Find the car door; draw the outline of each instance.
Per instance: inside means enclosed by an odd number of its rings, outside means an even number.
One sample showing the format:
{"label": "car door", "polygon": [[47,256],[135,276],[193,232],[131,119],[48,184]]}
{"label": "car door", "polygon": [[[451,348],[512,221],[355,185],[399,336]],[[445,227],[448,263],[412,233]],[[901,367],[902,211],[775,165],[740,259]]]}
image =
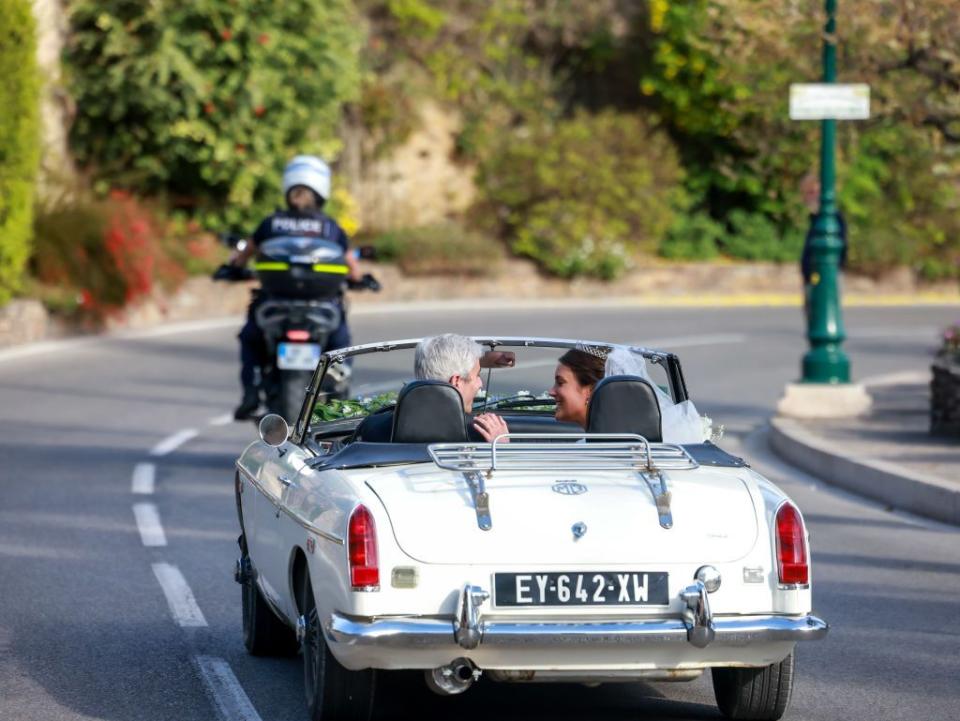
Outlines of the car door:
{"label": "car door", "polygon": [[290,529],[299,527],[285,512],[288,496],[309,455],[295,444],[287,441],[263,465],[260,482],[262,493],[255,505],[256,543],[254,559],[259,576],[261,589],[276,606],[290,617],[294,617],[296,608],[289,584],[289,566],[292,548],[295,542]]}

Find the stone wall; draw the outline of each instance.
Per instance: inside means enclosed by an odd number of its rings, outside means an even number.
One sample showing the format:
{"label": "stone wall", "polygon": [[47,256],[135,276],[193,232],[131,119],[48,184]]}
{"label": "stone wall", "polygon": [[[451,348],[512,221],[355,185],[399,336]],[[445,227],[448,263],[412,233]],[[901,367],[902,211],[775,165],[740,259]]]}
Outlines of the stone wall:
{"label": "stone wall", "polygon": [[420,117],[417,128],[406,141],[381,158],[368,159],[370,140],[357,127],[347,127],[344,131],[345,148],[338,166],[339,172],[358,204],[359,218],[365,230],[370,231],[429,225],[460,214],[471,205],[475,197],[474,166],[455,160],[455,139],[460,128],[460,120],[456,113],[426,100],[419,109]]}
{"label": "stone wall", "polygon": [[[374,273],[384,286],[381,293],[350,293],[351,304],[362,306],[399,302],[489,299],[495,302],[568,300],[641,302],[646,304],[697,305],[720,303],[770,305],[799,305],[801,289],[798,269],[794,264],[750,263],[731,264],[669,263],[652,259],[613,283],[583,279],[568,281],[543,275],[532,262],[518,259],[504,260],[496,277],[431,276],[407,278],[394,265],[367,263],[362,270]],[[173,294],[156,293],[152,298],[131,307],[108,321],[105,330],[142,329],[160,324],[232,316],[242,316],[255,283],[224,283],[194,276]],[[960,303],[955,284],[918,285],[912,276],[897,273],[880,280],[853,276],[844,277],[844,297],[847,301],[897,303],[908,302],[924,294],[936,294],[938,302]],[[52,321],[38,301],[17,300],[0,309],[0,348],[83,332]]]}
{"label": "stone wall", "polygon": [[64,86],[60,59],[67,33],[67,21],[62,0],[33,0],[33,9],[37,24],[38,65],[44,81],[41,98],[42,153],[38,183],[38,193],[41,200],[63,192],[64,188],[72,187],[76,180],[76,170],[68,148],[68,136],[74,113],[73,103]]}

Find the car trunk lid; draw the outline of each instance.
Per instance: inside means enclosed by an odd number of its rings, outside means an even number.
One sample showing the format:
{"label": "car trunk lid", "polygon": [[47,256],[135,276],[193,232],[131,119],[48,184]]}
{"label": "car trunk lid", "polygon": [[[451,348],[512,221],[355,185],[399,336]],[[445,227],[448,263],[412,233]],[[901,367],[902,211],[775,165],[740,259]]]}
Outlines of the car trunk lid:
{"label": "car trunk lid", "polygon": [[574,479],[555,472],[497,472],[485,482],[489,498],[491,529],[481,530],[471,488],[463,473],[440,469],[432,465],[382,473],[366,480],[387,510],[397,542],[406,555],[427,564],[553,565],[699,562],[706,557],[716,563],[743,558],[755,545],[758,525],[752,498],[744,480],[724,470],[706,469],[665,471],[666,483],[671,495],[672,528],[662,527],[655,499],[660,484],[648,485],[639,474],[627,471],[577,472]]}

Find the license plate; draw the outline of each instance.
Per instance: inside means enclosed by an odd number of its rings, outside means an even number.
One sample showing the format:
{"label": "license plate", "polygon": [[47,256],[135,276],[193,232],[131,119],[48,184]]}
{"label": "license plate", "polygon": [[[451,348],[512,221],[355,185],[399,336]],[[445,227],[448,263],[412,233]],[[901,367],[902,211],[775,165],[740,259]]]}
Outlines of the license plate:
{"label": "license plate", "polygon": [[500,607],[543,606],[644,605],[668,605],[668,574],[664,572],[599,572],[494,573],[494,604]]}
{"label": "license plate", "polygon": [[321,351],[320,345],[311,343],[290,343],[280,342],[277,349],[277,368],[284,370],[314,370],[319,362]]}

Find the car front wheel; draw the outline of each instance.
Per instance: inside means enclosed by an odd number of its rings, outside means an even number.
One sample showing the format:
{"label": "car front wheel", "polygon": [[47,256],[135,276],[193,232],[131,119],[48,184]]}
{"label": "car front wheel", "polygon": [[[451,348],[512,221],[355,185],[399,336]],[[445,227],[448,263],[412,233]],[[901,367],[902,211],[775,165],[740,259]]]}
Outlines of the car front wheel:
{"label": "car front wheel", "polygon": [[741,720],[776,721],[784,714],[790,699],[794,675],[794,657],[791,652],[782,662],[759,668],[712,668],[714,692],[719,709],[727,718]]}
{"label": "car front wheel", "polygon": [[305,578],[301,606],[307,619],[302,644],[306,697],[310,718],[314,721],[367,721],[372,715],[376,682],[376,672],[372,669],[351,671],[342,667],[329,650],[324,638],[309,578]]}

